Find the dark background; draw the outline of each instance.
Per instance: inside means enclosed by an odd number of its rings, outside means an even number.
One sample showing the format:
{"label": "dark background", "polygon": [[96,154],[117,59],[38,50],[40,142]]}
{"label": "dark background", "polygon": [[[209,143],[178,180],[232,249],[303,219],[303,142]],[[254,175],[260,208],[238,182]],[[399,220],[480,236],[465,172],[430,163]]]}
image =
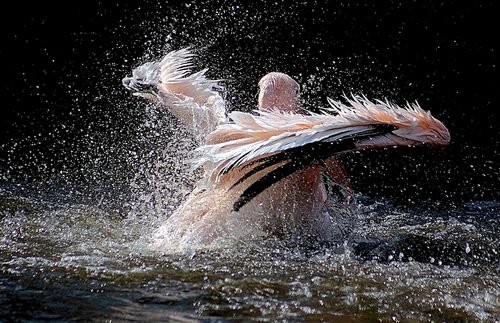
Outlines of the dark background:
{"label": "dark background", "polygon": [[[298,3],[258,1],[242,5],[235,1],[226,1],[114,3],[88,1],[57,4],[15,2],[2,21],[1,63],[0,178],[9,181],[35,181],[59,178],[92,182],[97,185],[107,185],[118,173],[123,177],[131,167],[126,150],[141,149],[136,130],[141,121],[143,103],[133,98],[121,86],[121,79],[144,60],[160,57],[166,50],[188,45],[199,50],[198,65],[210,67],[210,77],[225,79],[231,109],[250,110],[255,103],[258,79],[267,72],[277,70],[288,73],[304,85],[304,98],[310,109],[326,103],[326,95],[337,99],[344,93],[364,93],[370,98],[388,98],[400,104],[417,100],[424,109],[428,109],[449,128],[453,143],[447,148],[435,150],[408,148],[352,154],[344,158],[356,190],[371,195],[388,197],[413,203],[423,199],[438,199],[451,201],[499,199],[499,116],[497,104],[496,51],[493,47],[495,16],[493,1],[451,2],[424,1],[412,2],[305,1]],[[97,159],[106,161],[94,166]]]}

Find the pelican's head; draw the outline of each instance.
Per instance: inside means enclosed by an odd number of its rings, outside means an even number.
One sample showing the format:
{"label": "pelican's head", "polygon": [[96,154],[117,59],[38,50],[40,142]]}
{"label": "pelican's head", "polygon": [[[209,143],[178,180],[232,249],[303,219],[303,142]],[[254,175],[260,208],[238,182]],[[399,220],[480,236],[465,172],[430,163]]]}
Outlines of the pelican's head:
{"label": "pelican's head", "polygon": [[297,112],[301,110],[299,103],[300,93],[299,95],[300,86],[295,80],[286,74],[277,72],[271,72],[264,76],[259,82],[259,110],[266,110],[277,109],[281,111],[293,112]]}

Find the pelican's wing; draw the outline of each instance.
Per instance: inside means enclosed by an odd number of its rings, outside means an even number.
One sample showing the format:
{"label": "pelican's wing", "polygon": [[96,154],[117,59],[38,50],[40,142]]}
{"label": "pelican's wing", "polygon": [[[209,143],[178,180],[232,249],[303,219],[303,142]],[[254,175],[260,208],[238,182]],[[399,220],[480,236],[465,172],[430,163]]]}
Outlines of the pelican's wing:
{"label": "pelican's wing", "polygon": [[132,76],[123,79],[124,86],[130,90],[134,91],[134,95],[144,97],[160,104],[169,110],[195,137],[199,142],[203,142],[207,134],[216,129],[219,124],[226,122],[226,112],[224,100],[218,91],[223,90],[222,86],[217,81],[207,79],[205,75],[207,68],[195,73],[191,73],[192,65],[191,59],[194,55],[187,48],[167,53],[162,60],[157,62],[147,62],[133,70]]}
{"label": "pelican's wing", "polygon": [[[233,209],[237,211],[248,202],[273,184],[294,173],[316,164],[325,165],[322,162],[333,155],[357,149],[355,141],[379,136],[390,133],[394,129],[393,125],[379,124],[378,125],[368,126],[364,129],[359,129],[355,132],[347,135],[342,139],[335,141],[320,141],[310,143],[274,154],[271,156],[251,161],[259,164],[252,168],[241,177],[237,182],[232,185],[232,188],[240,184],[246,179],[262,170],[264,174],[260,177],[245,190],[234,204]],[[279,166],[269,171],[265,171],[277,165]]]}
{"label": "pelican's wing", "polygon": [[449,133],[442,123],[420,108],[417,104],[400,107],[390,103],[378,101],[374,103],[362,97],[355,96],[348,100],[348,105],[329,100],[331,107],[320,114],[302,115],[277,111],[261,112],[258,116],[240,112],[234,112],[229,115],[233,122],[221,126],[209,136],[207,141],[213,143],[201,147],[197,150],[203,154],[198,164],[204,164],[210,175],[216,182],[234,169],[242,170],[242,177],[234,183],[233,187],[240,184],[249,177],[260,172],[262,176],[246,189],[234,206],[236,210],[274,183],[291,174],[315,163],[319,163],[336,154],[356,149],[427,143],[439,145],[449,143]]}

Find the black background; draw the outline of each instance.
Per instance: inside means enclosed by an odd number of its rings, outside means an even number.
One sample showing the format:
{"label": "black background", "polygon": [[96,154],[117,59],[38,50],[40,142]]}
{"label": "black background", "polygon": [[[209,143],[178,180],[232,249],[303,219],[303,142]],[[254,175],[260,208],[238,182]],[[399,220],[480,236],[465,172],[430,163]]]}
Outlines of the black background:
{"label": "black background", "polygon": [[2,23],[1,70],[0,170],[6,180],[32,180],[48,175],[56,177],[60,174],[77,173],[87,161],[104,152],[92,146],[123,145],[137,123],[139,103],[121,87],[121,78],[146,59],[157,58],[167,49],[189,45],[200,50],[199,65],[211,67],[210,77],[226,79],[231,108],[247,110],[253,107],[258,79],[267,72],[277,70],[288,73],[305,85],[304,95],[310,109],[324,103],[326,96],[337,98],[344,93],[363,93],[372,98],[388,98],[400,104],[416,100],[448,126],[453,142],[448,148],[434,150],[408,148],[353,154],[345,158],[356,191],[413,202],[426,198],[458,201],[499,198],[499,116],[497,104],[496,51],[493,47],[495,16],[493,1],[451,2],[422,1],[408,2],[306,1],[298,3],[260,1],[244,4],[233,1],[111,3],[96,1],[55,4],[18,2],[5,12]]}

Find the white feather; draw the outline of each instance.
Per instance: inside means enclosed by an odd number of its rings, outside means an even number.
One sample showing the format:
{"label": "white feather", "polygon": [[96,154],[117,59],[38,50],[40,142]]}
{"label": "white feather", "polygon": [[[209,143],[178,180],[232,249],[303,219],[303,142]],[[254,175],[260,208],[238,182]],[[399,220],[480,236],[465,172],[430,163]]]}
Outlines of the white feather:
{"label": "white feather", "polygon": [[[203,142],[207,134],[216,129],[217,126],[227,121],[225,104],[224,100],[218,91],[222,91],[223,87],[219,85],[219,81],[207,79],[205,75],[207,68],[195,73],[190,73],[193,67],[192,62],[194,55],[187,47],[176,51],[172,51],[165,55],[160,62],[148,62],[134,69],[132,76],[124,79],[123,84],[128,88],[135,91],[135,95],[144,97],[160,104],[169,110],[196,138],[199,142]],[[140,91],[142,86],[154,86],[153,93]]]}
{"label": "white feather", "polygon": [[[408,140],[419,137],[416,141],[431,141],[429,138],[422,140],[422,134],[427,134],[425,129],[429,128],[433,131],[442,131],[444,137],[449,136],[445,127],[416,104],[400,107],[387,101],[378,101],[374,103],[361,96],[354,96],[346,99],[348,105],[328,98],[329,108],[323,109],[322,113],[311,113],[307,115],[278,111],[258,111],[258,115],[240,112],[232,112],[229,116],[233,123],[222,125],[208,137],[215,138],[219,136],[233,137],[237,139],[202,146],[197,149],[201,156],[197,161],[198,166],[203,164],[208,165],[209,175],[218,177],[230,169],[241,166],[254,159],[311,143],[322,141],[334,142],[368,130],[373,124],[391,124],[399,128],[393,132],[402,138],[401,142],[407,144]],[[388,142],[395,143],[398,139],[392,138]]]}

